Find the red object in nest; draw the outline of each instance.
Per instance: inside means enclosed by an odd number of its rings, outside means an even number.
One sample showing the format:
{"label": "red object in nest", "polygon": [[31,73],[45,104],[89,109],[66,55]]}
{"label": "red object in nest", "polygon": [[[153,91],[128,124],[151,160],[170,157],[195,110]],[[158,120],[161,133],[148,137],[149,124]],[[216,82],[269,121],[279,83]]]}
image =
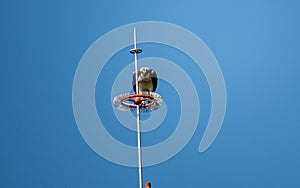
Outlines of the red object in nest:
{"label": "red object in nest", "polygon": [[141,111],[144,112],[152,111],[158,109],[161,105],[163,102],[161,97],[159,94],[152,92],[143,92],[138,94],[132,93],[124,93],[119,95],[115,97],[114,98],[113,102],[116,107],[120,110],[126,111],[130,111],[137,108],[139,106]]}
{"label": "red object in nest", "polygon": [[[152,96],[143,94],[134,94],[132,95],[126,96],[121,99],[121,103],[125,106],[136,108],[138,104],[139,105],[142,107],[149,107],[153,105],[154,103],[154,98]],[[129,103],[129,101],[131,101],[134,103]]]}

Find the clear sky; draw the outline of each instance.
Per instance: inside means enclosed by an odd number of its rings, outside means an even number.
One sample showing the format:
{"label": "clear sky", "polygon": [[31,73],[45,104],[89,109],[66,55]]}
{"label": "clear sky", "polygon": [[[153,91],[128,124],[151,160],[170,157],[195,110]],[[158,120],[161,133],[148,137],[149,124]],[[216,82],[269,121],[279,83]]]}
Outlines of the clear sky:
{"label": "clear sky", "polygon": [[[222,128],[215,141],[206,152],[198,153],[198,147],[210,115],[210,96],[208,86],[200,70],[195,69],[181,61],[184,57],[174,50],[155,50],[157,46],[150,44],[140,44],[145,50],[141,56],[148,57],[146,48],[154,55],[172,60],[189,74],[196,85],[201,105],[201,112],[197,129],[190,141],[178,154],[166,162],[143,169],[145,181],[151,181],[154,188],[172,187],[177,188],[202,187],[219,188],[300,187],[300,126],[299,76],[300,68],[300,55],[299,51],[300,35],[300,21],[299,2],[295,0],[207,1],[88,1],[30,1],[1,1],[0,6],[1,89],[0,148],[0,187],[104,187],[119,187],[132,188],[138,186],[137,169],[118,165],[105,160],[91,149],[80,134],[74,118],[72,106],[72,86],[76,69],[84,53],[99,37],[117,27],[139,21],[163,21],[179,25],[191,31],[204,41],[217,59],[224,76],[227,92],[227,108]],[[96,90],[97,109],[106,129],[116,138],[129,145],[136,145],[135,133],[125,128],[115,119],[109,99],[101,106],[101,97],[110,99],[110,87],[118,72],[133,60],[131,55],[122,51],[111,59],[101,74]],[[159,128],[143,135],[145,145],[152,145],[165,139],[175,130],[180,112],[176,107],[180,100],[175,89],[161,80],[157,90],[163,97],[168,109],[165,121]],[[124,60],[124,65],[113,62]]]}

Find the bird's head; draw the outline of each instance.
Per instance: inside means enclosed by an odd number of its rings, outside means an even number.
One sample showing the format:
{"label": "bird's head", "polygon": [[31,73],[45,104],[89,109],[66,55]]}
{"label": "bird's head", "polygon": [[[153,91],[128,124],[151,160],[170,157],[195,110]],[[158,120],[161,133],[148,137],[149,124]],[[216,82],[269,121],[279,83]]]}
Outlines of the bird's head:
{"label": "bird's head", "polygon": [[[153,92],[156,90],[157,84],[157,80],[158,80],[156,72],[154,70],[147,67],[142,67],[138,72],[138,77],[139,91],[144,91]],[[133,74],[133,80],[132,82],[133,88],[135,91],[135,71]]]}

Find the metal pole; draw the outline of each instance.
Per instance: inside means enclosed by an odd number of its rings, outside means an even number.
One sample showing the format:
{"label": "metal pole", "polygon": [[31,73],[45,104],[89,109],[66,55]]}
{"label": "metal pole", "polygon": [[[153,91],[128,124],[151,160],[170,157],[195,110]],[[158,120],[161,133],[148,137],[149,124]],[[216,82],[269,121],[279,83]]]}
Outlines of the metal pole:
{"label": "metal pole", "polygon": [[137,131],[138,147],[138,160],[139,176],[139,187],[142,188],[143,186],[142,168],[142,161],[141,146],[141,142],[140,125],[140,112],[139,105],[137,105]]}
{"label": "metal pole", "polygon": [[[137,132],[138,150],[138,162],[139,180],[139,188],[143,188],[143,184],[142,169],[142,161],[141,144],[141,138],[140,121],[140,108],[139,104],[135,104],[137,105],[136,111],[137,127]],[[134,26],[134,49],[135,67],[135,74],[136,94],[139,94],[138,77],[138,68],[137,53],[140,53],[137,48],[136,39],[136,29]]]}
{"label": "metal pole", "polygon": [[137,55],[137,51],[136,36],[136,29],[134,26],[134,49],[133,49],[135,61],[135,82],[136,86],[135,84],[136,90],[136,94],[139,94],[138,81],[138,70]]}

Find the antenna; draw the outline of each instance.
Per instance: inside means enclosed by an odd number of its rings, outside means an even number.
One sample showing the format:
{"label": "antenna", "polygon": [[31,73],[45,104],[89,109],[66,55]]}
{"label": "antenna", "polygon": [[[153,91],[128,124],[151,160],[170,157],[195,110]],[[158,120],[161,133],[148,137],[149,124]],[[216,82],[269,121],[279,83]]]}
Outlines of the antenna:
{"label": "antenna", "polygon": [[138,79],[138,65],[137,54],[141,53],[142,51],[142,49],[137,48],[137,42],[136,31],[136,27],[134,27],[134,48],[130,50],[130,53],[134,54],[135,64],[135,80],[136,94],[139,94]]}
{"label": "antenna", "polygon": [[[142,165],[142,161],[141,144],[141,140],[140,121],[140,105],[136,105],[136,115],[137,129],[137,133],[138,151],[138,162],[139,180],[139,188],[142,188],[143,186],[143,182]],[[142,50],[137,48],[136,29],[136,27],[134,27],[134,48],[130,50],[130,53],[134,54],[135,64],[135,82],[136,92],[137,96],[139,94],[138,77],[138,65],[137,54],[141,53],[142,51]]]}
{"label": "antenna", "polygon": [[[163,101],[161,96],[157,93],[150,91],[139,90],[139,82],[138,77],[139,79],[138,62],[138,54],[143,51],[137,47],[137,42],[136,29],[134,26],[134,48],[130,50],[130,54],[134,54],[135,72],[135,76],[134,80],[135,86],[135,93],[123,93],[118,95],[114,97],[113,102],[117,109],[124,111],[131,112],[136,109],[136,118],[137,130],[138,160],[139,188],[143,188],[143,183],[142,162],[141,139],[140,114],[142,112],[149,112],[153,111],[157,109],[162,105]],[[147,182],[145,186],[149,188],[151,187],[151,183]]]}

